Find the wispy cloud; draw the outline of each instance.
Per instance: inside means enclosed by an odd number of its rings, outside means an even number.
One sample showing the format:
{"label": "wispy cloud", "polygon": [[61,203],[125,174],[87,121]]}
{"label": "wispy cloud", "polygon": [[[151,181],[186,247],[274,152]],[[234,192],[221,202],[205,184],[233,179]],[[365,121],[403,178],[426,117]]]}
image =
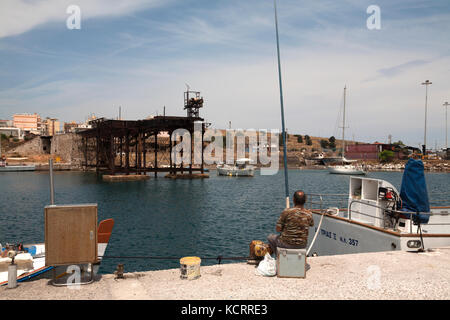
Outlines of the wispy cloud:
{"label": "wispy cloud", "polygon": [[386,77],[390,77],[398,75],[409,69],[424,65],[430,62],[431,61],[419,60],[415,60],[391,67],[379,69],[377,72]]}
{"label": "wispy cloud", "polygon": [[428,64],[434,60],[415,59],[417,60],[414,60],[395,65],[396,66],[387,67],[376,70],[377,75],[362,80],[362,82],[370,82],[378,80],[382,78],[391,78],[397,76],[414,69]]}
{"label": "wispy cloud", "polygon": [[[182,93],[186,81],[193,89],[202,91],[206,102],[202,115],[218,127],[226,127],[229,120],[238,128],[275,128],[280,127],[273,2],[256,0],[240,1],[174,0],[164,1],[79,0],[83,18],[91,18],[78,33],[64,30],[68,1],[21,1],[0,0],[0,69],[6,77],[0,78],[0,117],[9,117],[15,110],[37,112],[58,117],[62,120],[79,120],[92,111],[107,117],[115,116],[119,104],[127,118],[138,119],[162,109],[165,104],[169,114],[183,114]],[[401,135],[408,135],[412,145],[416,145],[423,133],[423,87],[419,83],[427,78],[434,82],[430,92],[430,109],[448,94],[447,78],[450,61],[447,39],[450,31],[450,9],[440,2],[377,0],[381,8],[382,30],[371,31],[366,28],[366,9],[372,0],[322,1],[284,0],[278,2],[286,119],[288,131],[314,135],[331,136],[341,102],[343,85],[348,85],[348,109],[349,135],[354,133],[357,139],[369,141],[382,140],[390,133],[408,143]],[[437,132],[441,125],[441,116],[437,111],[429,114],[429,127],[440,142]],[[11,15],[4,13],[12,7]]]}
{"label": "wispy cloud", "polygon": [[97,17],[117,16],[122,15],[161,4],[170,0],[165,1],[161,0],[135,0],[131,1],[123,0],[78,0],[74,2],[73,0],[2,0],[0,3],[0,38],[22,34],[38,26],[51,22],[64,22],[68,17],[66,11],[69,6],[75,4],[81,8],[82,17],[87,19]]}

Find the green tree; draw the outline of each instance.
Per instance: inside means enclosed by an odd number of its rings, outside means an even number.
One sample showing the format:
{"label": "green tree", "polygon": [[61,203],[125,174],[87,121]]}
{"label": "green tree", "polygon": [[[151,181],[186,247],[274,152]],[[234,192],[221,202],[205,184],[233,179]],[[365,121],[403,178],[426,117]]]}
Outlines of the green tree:
{"label": "green tree", "polygon": [[336,140],[334,136],[332,136],[328,139],[329,143],[328,146],[330,146],[328,147],[334,151],[336,150]]}
{"label": "green tree", "polygon": [[402,141],[400,140],[391,144],[395,147],[394,148],[393,150],[397,152],[403,152],[403,151],[407,153],[406,147]]}
{"label": "green tree", "polygon": [[379,153],[379,158],[381,162],[389,162],[393,160],[395,156],[395,153],[393,151],[389,150],[385,150]]}
{"label": "green tree", "polygon": [[306,144],[310,146],[311,144],[312,146],[312,141],[309,135],[305,135],[305,138]]}
{"label": "green tree", "polygon": [[297,142],[299,143],[303,143],[303,140],[302,135],[297,135]]}
{"label": "green tree", "polygon": [[391,143],[394,145],[403,146],[405,146],[403,142],[400,140],[396,142]]}
{"label": "green tree", "polygon": [[323,149],[327,149],[329,146],[329,142],[326,140],[322,139],[321,141],[320,139],[320,144]]}

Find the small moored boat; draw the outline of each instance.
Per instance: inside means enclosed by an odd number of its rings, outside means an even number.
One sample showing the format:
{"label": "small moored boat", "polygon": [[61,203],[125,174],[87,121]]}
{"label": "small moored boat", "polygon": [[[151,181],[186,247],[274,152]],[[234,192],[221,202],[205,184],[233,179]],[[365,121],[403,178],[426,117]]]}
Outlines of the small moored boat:
{"label": "small moored boat", "polygon": [[346,95],[346,85],[344,88],[344,101],[343,114],[342,133],[342,154],[341,165],[329,166],[327,167],[330,174],[338,174],[359,175],[366,175],[366,170],[363,166],[354,164],[355,160],[349,160],[345,159],[345,117]]}
{"label": "small moored boat", "polygon": [[[400,192],[390,183],[384,180],[361,177],[350,177],[349,192],[347,200],[348,206],[344,209],[333,208],[323,209],[325,203],[330,200],[336,201],[336,196],[343,196],[336,194],[325,195],[309,194],[314,220],[314,226],[309,229],[309,245],[311,255],[331,255],[399,250],[406,251],[412,251],[450,246],[450,206],[430,207],[423,169],[423,164],[419,161],[411,159],[406,166]],[[317,203],[321,204],[321,208],[317,208]]]}
{"label": "small moored boat", "polygon": [[[7,256],[8,250],[14,250],[18,254],[14,257],[14,261],[17,266],[17,282],[21,282],[33,279],[49,278],[53,271],[51,270],[55,270],[55,274],[59,277],[65,274],[66,270],[64,266],[53,267],[45,265],[45,243],[38,243],[40,244],[8,245],[4,248],[0,247],[0,286],[8,284],[8,267],[11,263],[12,259]],[[98,263],[93,265],[93,270],[88,270],[88,265],[82,265],[81,270],[97,273],[103,256],[106,250],[112,231],[114,224],[114,219],[108,219],[100,222],[98,226],[97,233],[98,245],[97,243]]]}
{"label": "small moored boat", "polygon": [[254,176],[254,172],[255,168],[252,164],[252,160],[248,158],[240,158],[242,159],[237,159],[234,165],[223,164],[219,164],[217,165],[217,169],[218,175],[229,176]]}
{"label": "small moored boat", "polygon": [[329,173],[334,174],[339,174],[358,175],[365,175],[366,173],[364,167],[356,165],[350,164],[352,165],[342,165],[332,166],[328,167],[328,169]]}

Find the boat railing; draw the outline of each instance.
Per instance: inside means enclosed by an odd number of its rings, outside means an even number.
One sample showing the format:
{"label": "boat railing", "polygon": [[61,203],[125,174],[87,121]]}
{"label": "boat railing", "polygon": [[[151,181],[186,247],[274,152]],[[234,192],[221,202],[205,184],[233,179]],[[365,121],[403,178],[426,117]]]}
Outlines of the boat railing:
{"label": "boat railing", "polygon": [[[432,216],[449,216],[449,213],[421,212],[403,211],[391,209],[374,204],[361,201],[362,200],[355,199],[351,200],[349,204],[348,203],[348,194],[321,194],[307,193],[307,199],[306,208],[308,209],[317,211],[321,213],[325,212],[329,207],[336,207],[340,210],[347,207],[348,204],[348,210],[344,213],[344,217],[352,221],[352,213],[356,213],[373,219],[384,220],[384,216],[382,217],[352,209],[354,203],[358,203],[387,211],[396,214],[408,216],[411,221],[413,221],[413,216],[418,214]],[[450,225],[450,218],[448,223],[427,223],[427,225]],[[412,233],[413,224],[411,222],[410,227],[410,232]]]}
{"label": "boat railing", "polygon": [[[380,217],[373,215],[367,214],[356,210],[352,210],[352,205],[355,203],[359,203],[364,205],[373,207],[388,211],[395,214],[404,215],[409,215],[410,221],[413,221],[413,216],[418,214],[422,215],[437,216],[448,216],[450,213],[443,213],[423,212],[419,212],[405,211],[395,210],[380,206],[375,204],[369,203],[355,199],[350,202],[348,210],[348,219],[352,221],[352,212],[356,213],[373,218],[381,220],[384,220],[384,217]],[[450,225],[450,221],[447,223],[427,223],[427,225]],[[413,224],[410,222],[410,233],[412,233],[412,228]]]}
{"label": "boat railing", "polygon": [[330,207],[345,208],[348,200],[348,194],[315,194],[309,193],[306,194],[307,198],[306,207],[311,210],[320,210],[322,213],[325,209]]}

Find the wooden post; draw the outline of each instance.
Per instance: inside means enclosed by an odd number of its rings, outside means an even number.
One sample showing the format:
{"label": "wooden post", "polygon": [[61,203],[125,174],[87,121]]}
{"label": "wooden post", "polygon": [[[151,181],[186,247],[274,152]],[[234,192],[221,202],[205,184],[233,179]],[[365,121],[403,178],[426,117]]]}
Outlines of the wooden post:
{"label": "wooden post", "polygon": [[142,160],[143,146],[142,148],[143,133],[141,132],[139,132],[138,138],[139,136],[138,151],[138,164],[139,168],[138,170],[139,174],[142,174]]}
{"label": "wooden post", "polygon": [[201,172],[203,175],[204,171],[204,141],[204,137],[205,125],[206,124],[202,123],[202,130],[201,143]]}
{"label": "wooden post", "polygon": [[122,170],[123,166],[123,154],[122,156],[123,152],[123,137],[120,137],[119,144],[120,142],[120,167]]}
{"label": "wooden post", "polygon": [[139,174],[138,165],[138,147],[139,143],[138,140],[139,142],[138,136],[139,138],[139,134],[138,133],[135,137],[135,166],[136,174]]}
{"label": "wooden post", "polygon": [[146,160],[146,134],[144,131],[143,136],[143,140],[142,144],[143,152],[143,170],[145,176],[146,174],[146,168],[147,170],[146,163],[147,163]]}
{"label": "wooden post", "polygon": [[99,154],[100,150],[99,143],[100,143],[99,128],[97,128],[96,145],[96,173],[98,176],[99,172]]}
{"label": "wooden post", "polygon": [[190,157],[189,170],[189,174],[192,175],[192,170],[193,154],[193,135],[192,133],[194,132],[190,132],[191,139],[190,144]]}
{"label": "wooden post", "polygon": [[88,137],[84,138],[84,145],[85,149],[84,147],[85,155],[84,155],[85,157],[85,171],[87,171],[88,165]]}
{"label": "wooden post", "polygon": [[[180,168],[181,174],[183,174],[183,150],[182,148],[180,153],[181,155]],[[183,136],[180,135],[180,144],[183,143]]]}
{"label": "wooden post", "polygon": [[127,130],[125,140],[125,169],[126,175],[130,175],[129,174],[130,158],[129,157],[130,148],[129,143],[130,143],[129,138],[129,133]]}
{"label": "wooden post", "polygon": [[158,135],[158,131],[156,131],[155,136],[155,146],[154,144],[155,152],[155,161],[154,159],[155,166],[155,170],[154,174],[155,178],[157,178],[158,162],[158,158],[157,160],[158,154],[158,141],[157,137]]}
{"label": "wooden post", "polygon": [[172,154],[172,146],[171,133],[169,133],[169,155],[170,169],[169,171],[172,175],[173,171],[173,167]]}
{"label": "wooden post", "polygon": [[115,152],[114,139],[115,139],[112,133],[111,132],[110,139],[110,150],[109,157],[110,159],[109,164],[110,170],[110,174],[113,175],[115,174]]}

